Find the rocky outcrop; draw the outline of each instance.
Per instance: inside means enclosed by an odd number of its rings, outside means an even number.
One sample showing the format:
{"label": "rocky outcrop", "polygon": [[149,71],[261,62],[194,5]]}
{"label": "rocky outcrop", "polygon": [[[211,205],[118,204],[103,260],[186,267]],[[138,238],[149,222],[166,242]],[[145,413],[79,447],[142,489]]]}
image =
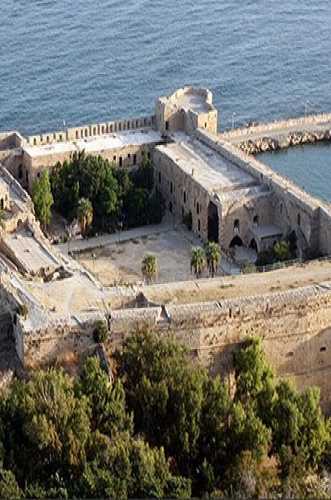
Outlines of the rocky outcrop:
{"label": "rocky outcrop", "polygon": [[278,138],[267,137],[259,138],[255,140],[249,139],[240,143],[239,148],[247,154],[256,155],[260,153],[271,151],[276,151],[280,149],[285,149],[291,146],[294,146],[308,144],[312,144],[323,141],[331,141],[331,130],[327,130],[325,131],[319,131],[311,132],[305,131],[291,132],[286,136]]}

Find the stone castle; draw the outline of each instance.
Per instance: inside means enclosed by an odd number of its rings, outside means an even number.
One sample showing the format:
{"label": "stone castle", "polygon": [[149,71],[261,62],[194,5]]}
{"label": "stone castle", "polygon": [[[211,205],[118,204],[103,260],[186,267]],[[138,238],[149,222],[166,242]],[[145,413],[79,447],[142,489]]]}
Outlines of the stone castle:
{"label": "stone castle", "polygon": [[[166,97],[158,98],[153,116],[95,124],[27,137],[16,132],[0,133],[0,205],[5,214],[3,227],[0,231],[0,266],[3,344],[9,352],[15,351],[16,361],[28,367],[42,366],[53,360],[60,362],[67,353],[77,355],[94,345],[91,332],[97,318],[107,318],[111,329],[110,350],[121,343],[130,329],[146,324],[165,335],[174,334],[190,348],[192,355],[216,372],[229,373],[231,369],[231,353],[244,338],[253,334],[262,336],[267,354],[280,375],[292,375],[300,386],[319,384],[325,407],[331,406],[331,391],[325,380],[329,370],[327,355],[331,340],[329,332],[331,320],[331,281],[294,281],[297,270],[293,267],[293,283],[281,292],[268,290],[262,279],[255,292],[245,295],[239,291],[227,298],[221,282],[217,279],[204,282],[134,287],[104,287],[90,274],[70,258],[62,254],[44,237],[34,216],[32,203],[28,194],[34,181],[44,169],[50,169],[58,162],[67,161],[76,150],[106,157],[120,168],[131,168],[139,164],[144,153],[153,159],[156,185],[165,198],[168,211],[177,222],[190,213],[192,217],[192,230],[204,241],[211,240],[219,243],[224,252],[239,246],[250,248],[259,252],[270,248],[279,240],[292,234],[296,238],[299,258],[331,254],[331,206],[310,195],[237,147],[238,142],[246,140],[247,130],[224,134],[218,134],[218,113],[213,104],[211,92],[205,89],[185,87]],[[295,130],[330,130],[331,116],[322,115],[286,123]],[[267,130],[280,135],[287,124],[275,124],[249,133],[263,137]],[[243,276],[236,280],[242,283],[248,278]]]}

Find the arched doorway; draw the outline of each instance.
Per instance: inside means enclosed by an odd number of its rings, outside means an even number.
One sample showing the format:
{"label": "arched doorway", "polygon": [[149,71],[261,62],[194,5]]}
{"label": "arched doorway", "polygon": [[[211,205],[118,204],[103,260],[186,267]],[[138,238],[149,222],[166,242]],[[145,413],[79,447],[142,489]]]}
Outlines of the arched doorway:
{"label": "arched doorway", "polygon": [[239,246],[239,247],[243,246],[243,242],[241,238],[240,237],[236,235],[232,240],[230,244],[230,248],[235,248],[233,247]]}
{"label": "arched doorway", "polygon": [[219,241],[219,220],[218,209],[216,205],[212,202],[210,202],[208,208],[208,240],[211,241],[218,243]]}
{"label": "arched doorway", "polygon": [[255,239],[253,238],[250,243],[249,247],[254,250],[258,253],[258,249],[257,244]]}

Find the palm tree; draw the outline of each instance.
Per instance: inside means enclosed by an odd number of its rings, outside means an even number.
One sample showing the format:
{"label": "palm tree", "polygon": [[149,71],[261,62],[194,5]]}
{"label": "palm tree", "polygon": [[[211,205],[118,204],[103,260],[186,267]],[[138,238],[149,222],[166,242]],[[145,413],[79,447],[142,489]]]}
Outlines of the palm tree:
{"label": "palm tree", "polygon": [[201,276],[201,275],[206,266],[206,259],[204,250],[200,247],[194,247],[192,248],[191,259],[191,272],[193,271],[197,279]]}
{"label": "palm tree", "polygon": [[155,256],[153,255],[146,255],[143,260],[141,270],[143,275],[147,282],[151,282],[153,278],[155,278],[157,274],[157,260]]}
{"label": "palm tree", "polygon": [[89,199],[85,198],[81,198],[79,201],[77,209],[77,216],[81,229],[82,234],[84,235],[86,234],[88,229],[91,225],[93,220],[93,208],[91,203]]}
{"label": "palm tree", "polygon": [[205,247],[205,250],[208,270],[211,277],[214,277],[215,275],[220,262],[221,256],[220,248],[218,244],[215,242],[208,242]]}

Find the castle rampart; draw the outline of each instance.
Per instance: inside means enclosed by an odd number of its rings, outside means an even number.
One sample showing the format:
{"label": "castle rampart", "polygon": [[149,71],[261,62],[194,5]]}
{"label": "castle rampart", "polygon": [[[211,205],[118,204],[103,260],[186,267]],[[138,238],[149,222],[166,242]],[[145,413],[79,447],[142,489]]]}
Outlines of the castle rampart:
{"label": "castle rampart", "polygon": [[[300,387],[315,384],[320,385],[324,407],[331,411],[331,391],[328,380],[331,370],[328,355],[331,345],[331,283],[328,275],[321,284],[311,284],[315,278],[310,275],[300,286],[291,283],[279,288],[286,291],[253,295],[239,289],[238,296],[224,295],[224,282],[214,286],[213,292],[199,282],[193,282],[195,303],[189,304],[168,285],[169,299],[148,298],[148,287],[123,290],[103,287],[77,264],[57,253],[43,236],[34,218],[31,200],[23,188],[30,188],[41,171],[67,159],[76,151],[103,156],[121,167],[131,167],[140,163],[143,151],[149,153],[154,159],[156,187],[163,192],[168,210],[176,221],[191,213],[193,230],[203,241],[213,240],[227,250],[241,244],[261,252],[292,232],[296,233],[299,253],[309,255],[315,252],[331,255],[331,209],[329,205],[313,197],[259,161],[234,147],[235,132],[217,136],[217,111],[212,104],[212,95],[208,90],[186,87],[169,96],[158,99],[154,116],[94,124],[23,138],[16,133],[0,134],[0,158],[15,176],[20,184],[1,166],[2,178],[5,183],[0,192],[11,226],[5,229],[6,234],[0,234],[1,300],[12,316],[17,351],[26,366],[37,367],[61,359],[68,353],[77,357],[95,347],[92,334],[96,319],[104,318],[109,322],[111,334],[107,347],[109,352],[120,346],[129,332],[136,328],[150,328],[162,335],[174,335],[189,348],[192,356],[216,373],[231,374],[231,354],[248,335],[261,336],[267,355],[280,376],[293,376]],[[328,127],[331,114],[286,122],[288,127]],[[283,133],[284,122],[269,125],[271,130]],[[262,133],[266,126],[251,127],[249,133]],[[139,307],[136,293],[144,294],[144,307]],[[264,288],[264,282],[255,275],[259,294]],[[137,304],[136,308],[125,308],[124,303]],[[245,130],[236,132],[240,136],[245,135]],[[121,300],[126,293],[127,302]]]}
{"label": "castle rampart", "polygon": [[68,128],[58,131],[50,132],[46,132],[42,134],[35,135],[31,135],[26,138],[27,143],[32,146],[37,146],[51,144],[61,142],[69,142],[82,139],[131,130],[135,130],[143,128],[152,128],[155,124],[155,118],[153,114],[149,116],[146,116],[99,123],[84,125],[76,127]]}
{"label": "castle rampart", "polygon": [[[248,336],[257,335],[262,338],[267,357],[279,375],[294,378],[300,388],[310,385],[317,385],[321,388],[322,402],[326,410],[331,411],[331,390],[328,380],[331,367],[328,361],[328,354],[331,348],[330,324],[331,310],[331,283],[322,283],[279,293],[275,293],[209,302],[160,306],[112,311],[110,320],[111,334],[109,343],[106,347],[110,352],[121,346],[128,333],[137,328],[150,328],[161,335],[174,335],[187,346],[192,356],[207,367],[214,373],[221,373],[225,376],[230,375],[232,368],[232,354]],[[101,313],[77,314],[71,318],[64,318],[34,326],[33,330],[24,334],[25,363],[29,366],[39,366],[54,361],[69,351],[78,356],[94,347],[92,332],[96,320],[105,317]]]}

